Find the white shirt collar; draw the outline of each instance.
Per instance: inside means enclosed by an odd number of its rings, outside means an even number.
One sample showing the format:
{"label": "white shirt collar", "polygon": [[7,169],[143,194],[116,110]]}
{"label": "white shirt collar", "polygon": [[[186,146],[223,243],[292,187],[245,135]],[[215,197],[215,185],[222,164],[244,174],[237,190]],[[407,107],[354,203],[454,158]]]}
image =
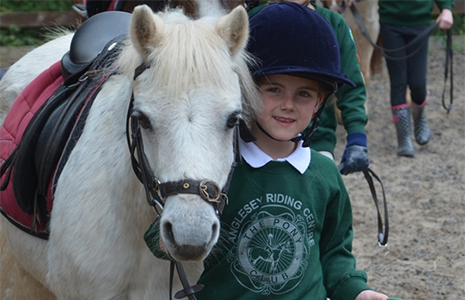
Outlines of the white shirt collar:
{"label": "white shirt collar", "polygon": [[[247,143],[240,139],[240,150],[242,156],[248,164],[254,168],[259,168],[265,165],[269,162],[274,160],[270,156],[265,153],[253,142]],[[296,148],[294,152],[287,157],[278,159],[277,161],[286,161],[302,174],[307,170],[310,164],[311,160],[311,152],[309,147],[302,147],[302,141],[300,141]]]}

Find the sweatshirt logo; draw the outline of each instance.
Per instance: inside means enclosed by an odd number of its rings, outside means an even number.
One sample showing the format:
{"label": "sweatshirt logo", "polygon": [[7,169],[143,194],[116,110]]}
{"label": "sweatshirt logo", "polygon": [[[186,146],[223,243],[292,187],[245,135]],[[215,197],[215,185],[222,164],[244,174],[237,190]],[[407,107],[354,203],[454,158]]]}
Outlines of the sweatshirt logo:
{"label": "sweatshirt logo", "polygon": [[249,221],[245,223],[237,244],[237,249],[233,249],[230,259],[232,272],[240,284],[252,291],[265,295],[274,294],[283,294],[295,288],[301,281],[307,267],[306,261],[309,251],[309,246],[314,245],[308,240],[307,227],[303,216],[294,214],[288,207],[285,212],[277,215],[262,211],[253,216]]}

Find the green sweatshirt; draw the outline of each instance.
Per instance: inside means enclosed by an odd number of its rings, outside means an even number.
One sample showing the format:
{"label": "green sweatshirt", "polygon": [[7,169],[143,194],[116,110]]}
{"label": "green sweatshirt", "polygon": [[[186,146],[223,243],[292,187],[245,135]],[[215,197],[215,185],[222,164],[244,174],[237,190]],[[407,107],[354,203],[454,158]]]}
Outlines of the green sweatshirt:
{"label": "green sweatshirt", "polygon": [[[357,56],[357,51],[350,28],[345,20],[341,15],[323,7],[316,6],[316,12],[326,19],[333,29],[339,46],[341,61],[341,72],[356,84],[355,88],[345,85],[341,86],[336,94],[337,101],[336,103],[341,112],[342,122],[347,133],[358,131],[365,133],[365,126],[368,120],[364,105],[366,100],[366,89]],[[334,150],[336,145],[337,140],[335,132],[338,124],[333,105],[330,102],[321,115],[319,127],[311,139],[311,148],[320,151],[327,151],[334,154]],[[263,5],[252,9],[249,13],[250,18],[267,5]]]}
{"label": "green sweatshirt", "polygon": [[[355,88],[345,85],[341,86],[336,94],[337,101],[336,104],[341,112],[342,122],[347,134],[356,131],[365,133],[365,126],[368,120],[368,116],[365,111],[366,89],[363,77],[358,60],[357,51],[350,28],[345,20],[341,15],[323,7],[316,6],[316,12],[326,19],[333,29],[339,46],[341,61],[341,72],[356,84]],[[323,112],[321,118],[319,126],[311,140],[311,147],[318,151],[328,151],[334,154],[334,150],[337,140],[335,132],[338,124],[333,105],[329,105]]]}
{"label": "green sweatshirt", "polygon": [[355,259],[352,253],[353,232],[352,227],[352,211],[349,197],[338,169],[332,161],[312,149],[310,165],[302,175],[286,161],[272,161],[259,168],[252,168],[245,161],[236,168],[228,195],[229,201],[221,217],[221,238],[205,262],[205,270],[198,282],[205,285],[204,289],[196,295],[199,300],[212,299],[230,300],[261,299],[272,300],[295,299],[324,300],[329,297],[333,300],[353,300],[361,291],[370,289],[366,284],[366,273],[355,269]]}
{"label": "green sweatshirt", "polygon": [[444,9],[452,9],[455,4],[455,0],[402,0],[379,0],[379,9],[380,23],[383,23],[395,25],[418,26],[423,25],[430,25],[432,18],[433,2],[435,2],[441,11]]}

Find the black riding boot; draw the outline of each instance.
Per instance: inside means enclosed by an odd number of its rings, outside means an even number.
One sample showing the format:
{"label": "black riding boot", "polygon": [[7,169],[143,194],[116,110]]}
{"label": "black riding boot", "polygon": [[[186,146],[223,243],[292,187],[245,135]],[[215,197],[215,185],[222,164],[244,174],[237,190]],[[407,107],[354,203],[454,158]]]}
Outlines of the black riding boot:
{"label": "black riding boot", "polygon": [[397,106],[393,106],[392,109],[393,119],[396,127],[398,144],[398,150],[397,154],[400,156],[413,157],[415,153],[412,143],[411,134],[411,127],[410,106],[406,105],[401,105]]}

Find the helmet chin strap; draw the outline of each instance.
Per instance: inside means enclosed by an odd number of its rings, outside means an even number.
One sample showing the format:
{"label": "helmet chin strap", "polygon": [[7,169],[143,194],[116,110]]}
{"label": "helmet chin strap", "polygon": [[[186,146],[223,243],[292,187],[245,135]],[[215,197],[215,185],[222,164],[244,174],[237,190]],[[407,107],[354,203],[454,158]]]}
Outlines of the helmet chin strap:
{"label": "helmet chin strap", "polygon": [[323,100],[315,114],[312,119],[313,120],[312,125],[309,130],[305,130],[302,134],[293,138],[289,140],[283,140],[277,139],[275,138],[271,135],[256,121],[255,122],[257,126],[265,135],[273,140],[280,142],[292,142],[297,143],[302,140],[303,142],[302,147],[309,147],[310,145],[310,139],[313,135],[317,129],[320,121],[320,117],[325,107],[327,100],[333,93],[329,93]]}

